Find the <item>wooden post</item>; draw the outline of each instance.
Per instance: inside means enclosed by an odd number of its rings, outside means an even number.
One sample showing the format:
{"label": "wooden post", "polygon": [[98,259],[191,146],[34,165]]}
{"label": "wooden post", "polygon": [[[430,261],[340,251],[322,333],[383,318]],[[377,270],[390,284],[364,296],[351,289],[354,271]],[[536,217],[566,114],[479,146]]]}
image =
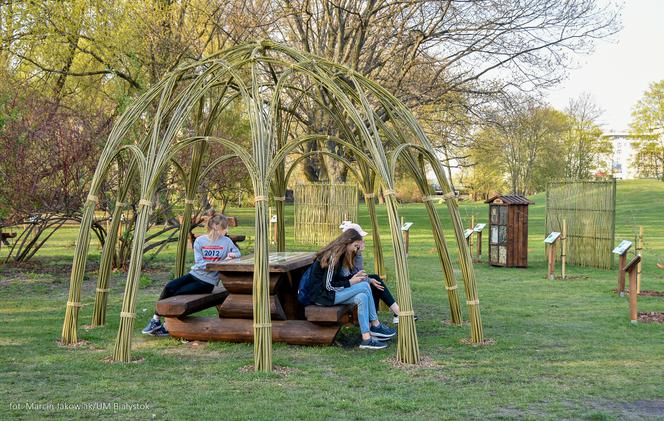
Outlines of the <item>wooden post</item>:
{"label": "wooden post", "polygon": [[[474,262],[475,260],[475,258],[473,256],[473,238],[472,234],[471,234],[468,240],[470,255],[471,253],[471,258]],[[471,215],[470,229],[473,230],[475,226],[475,216],[473,215]]]}
{"label": "wooden post", "polygon": [[555,246],[556,242],[552,242],[554,243],[549,244],[548,257],[548,279],[550,280],[554,280],[555,278]]}
{"label": "wooden post", "polygon": [[477,263],[481,263],[482,251],[482,231],[478,231],[477,234],[477,256],[476,261]]}
{"label": "wooden post", "polygon": [[[636,254],[640,257],[642,256],[643,244],[643,236],[644,230],[643,226],[639,226],[639,234],[637,242]],[[638,261],[637,267],[636,290],[638,295],[640,292],[641,280],[642,264],[641,260]]]}
{"label": "wooden post", "polygon": [[275,244],[276,240],[276,226],[277,225],[272,222],[272,207],[268,207],[268,219],[270,223],[270,228],[274,227],[274,229],[270,229],[269,233],[270,232],[273,233],[270,237],[270,244]]}
{"label": "wooden post", "polygon": [[566,260],[567,250],[567,224],[566,219],[563,219],[562,226],[562,231],[561,244],[562,250],[561,263],[562,269],[561,276],[562,274],[562,279],[566,279],[566,266],[567,258]]}
{"label": "wooden post", "polygon": [[623,252],[625,253],[620,254],[619,260],[619,264],[618,287],[618,291],[621,297],[625,296],[624,295],[625,287],[625,279],[626,271],[625,273],[627,251]]}
{"label": "wooden post", "polygon": [[637,299],[638,295],[637,288],[637,277],[638,269],[637,269],[641,262],[641,255],[636,255],[625,268],[629,275],[630,301],[630,323],[636,324],[638,319],[637,304]]}

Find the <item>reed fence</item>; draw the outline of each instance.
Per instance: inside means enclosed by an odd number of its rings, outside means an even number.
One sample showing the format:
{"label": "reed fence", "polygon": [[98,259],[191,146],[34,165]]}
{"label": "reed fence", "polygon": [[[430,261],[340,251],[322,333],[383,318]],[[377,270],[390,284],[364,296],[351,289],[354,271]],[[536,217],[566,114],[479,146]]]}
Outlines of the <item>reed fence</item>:
{"label": "reed fence", "polygon": [[[567,221],[567,263],[574,265],[610,269],[613,264],[613,256],[611,252],[614,246],[615,230],[616,181],[570,181],[550,182],[547,189],[546,206],[546,234],[555,231],[562,232],[563,219]],[[555,257],[560,260],[560,255]]]}
{"label": "reed fence", "polygon": [[343,220],[357,221],[358,207],[358,189],[356,184],[303,183],[296,185],[293,192],[294,200],[294,230],[296,243],[323,245],[328,243],[340,234],[339,226]]}

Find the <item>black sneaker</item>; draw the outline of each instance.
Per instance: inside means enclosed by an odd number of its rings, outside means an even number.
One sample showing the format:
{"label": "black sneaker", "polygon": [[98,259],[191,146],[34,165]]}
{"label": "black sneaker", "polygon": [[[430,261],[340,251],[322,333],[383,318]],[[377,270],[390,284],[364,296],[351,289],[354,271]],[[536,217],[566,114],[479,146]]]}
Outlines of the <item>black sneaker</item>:
{"label": "black sneaker", "polygon": [[384,349],[388,347],[389,346],[385,343],[371,338],[367,340],[362,340],[362,341],[359,346],[360,349]]}
{"label": "black sneaker", "polygon": [[143,334],[153,335],[155,331],[159,329],[162,325],[161,321],[151,318],[148,324],[142,331]]}
{"label": "black sneaker", "polygon": [[390,339],[396,335],[396,330],[382,324],[377,325],[379,326],[370,326],[370,332],[371,336],[376,339],[383,340]]}
{"label": "black sneaker", "polygon": [[169,336],[169,332],[168,332],[163,324],[159,327],[159,328],[152,332],[152,335],[159,337],[164,337]]}

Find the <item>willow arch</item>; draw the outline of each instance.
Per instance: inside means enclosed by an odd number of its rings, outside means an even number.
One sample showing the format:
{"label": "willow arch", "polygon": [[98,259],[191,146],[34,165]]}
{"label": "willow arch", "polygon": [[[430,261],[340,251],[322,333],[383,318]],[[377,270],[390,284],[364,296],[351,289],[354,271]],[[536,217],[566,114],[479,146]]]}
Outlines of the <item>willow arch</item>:
{"label": "willow arch", "polygon": [[[395,188],[394,162],[402,154],[409,168],[421,178],[423,166],[417,166],[417,156],[424,157],[432,166],[443,189],[460,253],[462,271],[471,309],[472,324],[481,327],[472,331],[472,342],[482,341],[481,323],[473,269],[453,192],[430,143],[410,112],[391,94],[365,77],[336,63],[269,41],[262,41],[240,45],[174,70],[132,104],[118,119],[102,152],[83,211],[83,218],[76,246],[62,336],[63,343],[76,343],[82,279],[89,248],[90,226],[101,183],[116,154],[124,149],[130,152],[140,186],[140,198],[124,298],[113,359],[117,361],[129,361],[138,281],[141,272],[142,250],[156,184],[179,150],[192,146],[192,164],[198,163],[187,181],[185,205],[191,205],[200,173],[200,160],[210,142],[221,143],[243,162],[249,172],[254,192],[256,229],[253,292],[254,352],[255,370],[270,371],[272,366],[268,273],[268,196],[283,193],[286,181],[285,160],[302,141],[320,141],[322,135],[308,135],[289,141],[289,129],[283,127],[282,113],[288,114],[289,86],[285,79],[308,83],[326,106],[322,107],[340,126],[342,137],[335,140],[350,151],[364,182],[365,195],[373,194],[378,185],[382,186],[391,231],[396,273],[396,291],[401,307],[397,353],[397,359],[407,363],[417,363],[420,357],[413,310],[407,260],[400,228]],[[210,125],[223,107],[236,103],[243,107],[250,124],[251,142],[246,146],[211,134]],[[140,144],[133,144],[127,135],[131,129],[145,134]],[[203,129],[194,124],[196,112],[207,114],[208,122]],[[184,248],[179,241],[178,262],[184,261]],[[279,223],[283,228],[283,207],[277,213]],[[124,200],[121,189],[115,208]],[[293,85],[293,92],[302,91]],[[433,229],[440,230],[440,223]]]}

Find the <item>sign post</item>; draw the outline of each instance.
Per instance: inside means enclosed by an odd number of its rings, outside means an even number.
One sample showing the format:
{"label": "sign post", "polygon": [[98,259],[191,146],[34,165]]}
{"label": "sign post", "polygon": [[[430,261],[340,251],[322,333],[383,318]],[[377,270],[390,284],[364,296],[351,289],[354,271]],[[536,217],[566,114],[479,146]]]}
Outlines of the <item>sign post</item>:
{"label": "sign post", "polygon": [[466,240],[467,244],[469,248],[469,251],[471,255],[471,259],[472,257],[472,250],[470,247],[470,240],[472,235],[474,231],[473,228],[466,228],[464,232],[464,237]]}
{"label": "sign post", "polygon": [[619,255],[619,263],[618,286],[618,292],[621,297],[625,296],[624,295],[625,287],[625,270],[627,261],[626,260],[628,250],[632,247],[632,242],[627,240],[623,240],[618,246],[613,249],[612,253]]}
{"label": "sign post", "polygon": [[566,279],[566,275],[567,253],[567,223],[566,219],[563,219],[562,226],[561,246],[562,250],[561,261],[561,273],[562,279]]}
{"label": "sign post", "polygon": [[482,233],[483,229],[487,226],[483,223],[478,223],[473,229],[474,232],[477,233],[477,251],[476,262],[479,263],[481,262],[482,250]]}
{"label": "sign post", "polygon": [[638,272],[637,268],[641,261],[641,255],[636,255],[625,268],[625,271],[629,273],[630,301],[630,321],[632,324],[636,324],[638,319],[637,304],[638,291],[637,290],[637,276]]}
{"label": "sign post", "polygon": [[270,217],[270,223],[273,227],[273,235],[272,244],[275,244],[277,241],[277,235],[278,237],[277,230],[277,215],[275,214]]}
{"label": "sign post", "polygon": [[554,231],[549,234],[543,242],[548,245],[548,272],[547,277],[550,281],[555,279],[555,245],[557,241],[561,234],[560,232],[556,232]]}
{"label": "sign post", "polygon": [[404,224],[402,220],[402,225],[401,229],[403,233],[404,242],[405,246],[405,251],[406,255],[408,255],[409,249],[409,231],[413,224],[412,222],[405,222]]}

